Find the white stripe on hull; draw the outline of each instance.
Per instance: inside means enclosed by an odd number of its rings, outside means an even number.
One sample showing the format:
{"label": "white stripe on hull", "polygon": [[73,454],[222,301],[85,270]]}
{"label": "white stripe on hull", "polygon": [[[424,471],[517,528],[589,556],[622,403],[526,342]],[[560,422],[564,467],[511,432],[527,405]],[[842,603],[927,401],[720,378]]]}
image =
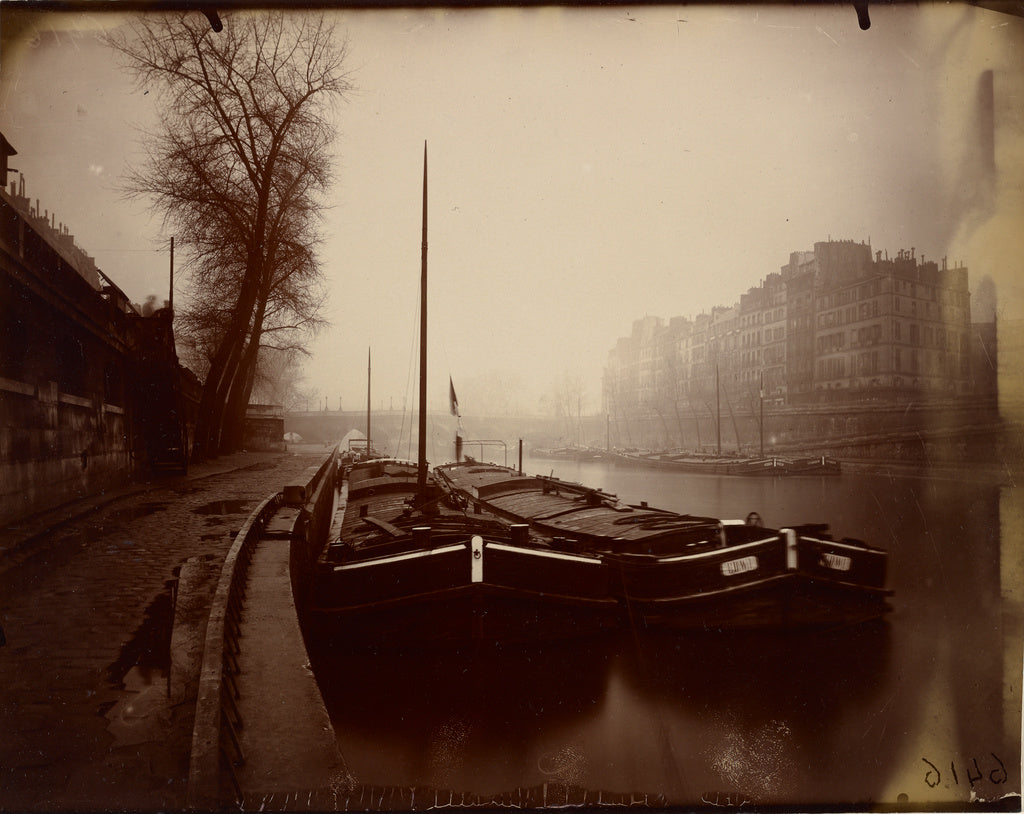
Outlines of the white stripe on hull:
{"label": "white stripe on hull", "polygon": [[427,558],[432,556],[466,550],[465,544],[457,544],[431,550],[411,552],[397,555],[381,557],[366,561],[341,565],[333,567],[335,572],[353,570],[410,560]]}
{"label": "white stripe on hull", "polygon": [[778,542],[778,536],[772,536],[763,539],[724,548],[719,547],[709,551],[694,553],[687,553],[674,556],[657,558],[659,563],[670,563],[706,559],[718,556],[732,556],[736,553],[756,547]]}
{"label": "white stripe on hull", "polygon": [[564,560],[584,564],[600,565],[603,562],[598,558],[553,551],[547,551],[535,549],[527,549],[496,543],[489,543],[488,548],[510,552],[529,556],[533,556]]}

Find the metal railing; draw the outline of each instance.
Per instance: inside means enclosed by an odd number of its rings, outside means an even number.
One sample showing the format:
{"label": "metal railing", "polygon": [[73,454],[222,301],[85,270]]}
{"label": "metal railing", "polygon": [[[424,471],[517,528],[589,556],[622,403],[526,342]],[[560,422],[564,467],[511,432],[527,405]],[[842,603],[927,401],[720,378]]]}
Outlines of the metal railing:
{"label": "metal railing", "polygon": [[[190,809],[217,809],[222,802],[221,785],[222,771],[228,776],[239,799],[242,794],[233,768],[244,761],[238,733],[243,724],[238,709],[238,692],[235,678],[239,671],[237,658],[240,651],[241,613],[245,595],[248,569],[256,543],[262,534],[266,522],[280,506],[283,496],[279,493],[264,500],[239,531],[225,559],[213,600],[208,621],[196,703],[186,803]],[[226,749],[225,734],[234,755]]]}
{"label": "metal railing", "polygon": [[[225,799],[225,780],[230,787],[237,804],[243,795],[235,769],[245,763],[239,732],[244,724],[239,709],[238,675],[242,618],[249,568],[255,548],[264,533],[267,522],[284,503],[284,493],[280,492],[263,501],[249,517],[238,533],[225,559],[213,598],[207,627],[197,695],[186,800],[187,808],[195,810],[222,809]],[[305,486],[305,495],[314,497],[304,504],[295,528],[307,542],[305,549],[329,528],[337,453],[336,447]]]}
{"label": "metal railing", "polygon": [[504,457],[504,465],[508,466],[507,455],[507,444],[504,440],[481,439],[468,439],[463,442],[463,446],[475,445],[479,445],[480,449],[480,458],[483,458],[483,446],[499,446],[503,449]]}

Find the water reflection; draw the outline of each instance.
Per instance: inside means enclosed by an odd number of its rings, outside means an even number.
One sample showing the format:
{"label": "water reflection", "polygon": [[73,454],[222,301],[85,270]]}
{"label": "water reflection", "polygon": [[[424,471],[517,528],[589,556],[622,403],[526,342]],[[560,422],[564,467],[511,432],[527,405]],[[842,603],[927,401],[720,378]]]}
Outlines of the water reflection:
{"label": "water reflection", "polygon": [[[707,795],[736,796],[758,803],[864,801],[877,797],[878,782],[856,765],[865,755],[844,755],[849,721],[860,719],[880,705],[880,694],[889,680],[891,639],[888,624],[881,623],[850,629],[789,634],[705,634],[678,636],[650,633],[635,638],[631,650],[623,642],[622,674],[631,691],[629,705],[649,708],[648,716],[659,721],[663,739],[671,736],[678,766],[684,767],[687,782],[676,791],[678,802],[691,803]],[[880,758],[883,744],[877,743],[867,756],[873,762]],[[844,786],[842,777],[856,776],[858,781]],[[862,746],[871,732],[863,731],[858,739]]]}
{"label": "water reflection", "polygon": [[881,758],[886,744],[872,734],[869,713],[885,703],[879,697],[888,681],[890,638],[886,624],[849,631],[833,631],[804,636],[622,634],[604,639],[545,647],[514,647],[416,654],[318,652],[315,665],[349,769],[359,783],[444,787],[486,795],[548,782],[615,791],[660,794],[676,804],[692,805],[705,797],[737,795],[762,804],[790,800],[822,802],[838,799],[867,801],[878,796],[880,777],[866,783],[845,742],[851,721],[859,722],[858,742],[873,741],[872,761]]}
{"label": "water reflection", "polygon": [[547,646],[499,646],[404,653],[335,650],[311,647],[314,666],[351,773],[359,782],[427,786],[490,794],[555,779],[572,784],[581,776],[583,751],[576,735],[582,720],[602,716],[614,648],[606,641],[592,640]]}
{"label": "water reflection", "polygon": [[[117,659],[107,667],[107,678],[111,684],[130,689],[137,689],[139,684],[153,684],[154,677],[165,678],[170,668],[170,646],[174,608],[172,593],[173,581],[165,581],[164,589],[145,609],[142,622],[129,640],[123,642]],[[129,679],[134,683],[129,686]]]}
{"label": "water reflection", "polygon": [[439,786],[486,795],[551,781],[622,792],[660,793],[683,807],[748,801],[757,804],[894,805],[901,799],[921,805],[964,806],[972,797],[991,800],[1020,791],[1020,606],[1003,602],[1002,579],[1003,540],[999,486],[982,482],[845,474],[831,478],[751,479],[647,472],[592,463],[538,461],[528,468],[604,488],[626,500],[705,515],[739,517],[757,510],[769,525],[828,521],[837,535],[864,539],[889,549],[894,611],[883,625],[806,634],[669,636],[643,632],[548,648],[505,648],[438,654],[322,654],[315,664],[345,758],[360,783]]}

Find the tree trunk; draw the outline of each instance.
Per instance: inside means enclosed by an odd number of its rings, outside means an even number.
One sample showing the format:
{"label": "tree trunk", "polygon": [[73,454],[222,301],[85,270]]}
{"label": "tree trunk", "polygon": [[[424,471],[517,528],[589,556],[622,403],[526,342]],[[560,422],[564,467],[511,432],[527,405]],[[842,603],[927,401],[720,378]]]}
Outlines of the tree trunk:
{"label": "tree trunk", "polygon": [[224,404],[237,368],[237,364],[256,303],[258,286],[245,284],[254,276],[253,267],[260,265],[251,260],[237,299],[232,319],[216,351],[206,378],[198,412],[193,459],[198,460],[216,456],[219,450]]}
{"label": "tree trunk", "polygon": [[661,410],[656,406],[652,409],[654,409],[657,414],[663,429],[664,437],[664,444],[662,448],[664,450],[670,449],[671,445],[671,439],[667,423]]}
{"label": "tree trunk", "polygon": [[225,427],[225,419],[228,400],[236,381],[240,374],[241,365],[246,346],[246,333],[234,344],[225,374],[222,378],[215,397],[216,401],[212,415],[214,423],[217,429],[217,435],[213,449],[217,455],[223,452],[223,438]]}
{"label": "tree trunk", "polygon": [[221,453],[235,452],[242,448],[244,440],[244,428],[247,408],[254,380],[259,348],[260,334],[254,331],[250,336],[246,347],[241,357],[226,400],[223,417],[220,449]]}
{"label": "tree trunk", "polygon": [[237,342],[237,331],[229,330],[222,340],[215,355],[205,381],[198,411],[193,459],[200,460],[216,456],[219,444],[221,413],[218,395],[223,391],[225,380],[229,383],[233,374],[231,368]]}
{"label": "tree trunk", "polygon": [[731,402],[729,398],[727,388],[722,388],[725,394],[727,406],[733,427],[737,452],[742,453],[740,433],[739,434],[738,423],[735,414],[731,406]]}
{"label": "tree trunk", "polygon": [[682,421],[679,410],[678,400],[673,400],[673,406],[675,414],[677,427],[679,432],[679,448],[686,448],[685,434]]}
{"label": "tree trunk", "polygon": [[696,444],[696,448],[698,452],[702,452],[702,446],[699,421],[699,415],[688,395],[687,397],[689,406],[692,412],[693,412],[695,424]]}
{"label": "tree trunk", "polygon": [[206,377],[197,414],[194,444],[192,454],[193,460],[202,460],[216,455],[217,443],[219,436],[219,427],[215,418],[217,399],[217,390],[224,375],[231,349],[230,337],[225,336],[218,348]]}
{"label": "tree trunk", "polygon": [[269,294],[269,281],[257,299],[247,342],[239,357],[238,365],[229,390],[225,395],[220,448],[221,453],[235,452],[241,449],[244,441],[244,430],[247,408],[254,381]]}

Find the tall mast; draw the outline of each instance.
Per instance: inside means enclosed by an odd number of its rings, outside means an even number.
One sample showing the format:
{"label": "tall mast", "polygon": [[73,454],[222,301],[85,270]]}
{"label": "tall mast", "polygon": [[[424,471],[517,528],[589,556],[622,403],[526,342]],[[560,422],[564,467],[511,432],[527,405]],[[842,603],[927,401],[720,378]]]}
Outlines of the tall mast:
{"label": "tall mast", "polygon": [[716,439],[717,437],[716,453],[719,457],[721,454],[721,427],[720,402],[719,365],[716,362]]}
{"label": "tall mast", "polygon": [[427,215],[427,142],[424,141],[423,168],[422,233],[421,252],[421,291],[420,314],[420,355],[419,366],[420,370],[419,393],[418,450],[418,467],[417,490],[421,497],[425,491],[427,470],[426,451],[427,371],[427,235],[428,222]]}
{"label": "tall mast", "polygon": [[369,459],[371,451],[371,349],[368,347],[367,383],[367,405],[366,428],[366,454]]}

